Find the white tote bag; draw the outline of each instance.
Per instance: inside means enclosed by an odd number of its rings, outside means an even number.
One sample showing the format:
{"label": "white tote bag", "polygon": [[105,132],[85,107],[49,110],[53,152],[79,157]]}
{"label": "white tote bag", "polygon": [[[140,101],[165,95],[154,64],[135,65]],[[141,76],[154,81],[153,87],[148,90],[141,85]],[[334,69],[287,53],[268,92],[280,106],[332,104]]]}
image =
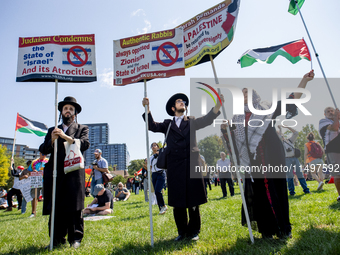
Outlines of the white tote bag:
{"label": "white tote bag", "polygon": [[70,172],[78,170],[84,168],[84,159],[82,154],[80,150],[80,140],[78,139],[73,139],[76,141],[72,144],[67,143],[69,142],[64,142],[65,150],[66,154],[64,162],[64,173],[66,174]]}

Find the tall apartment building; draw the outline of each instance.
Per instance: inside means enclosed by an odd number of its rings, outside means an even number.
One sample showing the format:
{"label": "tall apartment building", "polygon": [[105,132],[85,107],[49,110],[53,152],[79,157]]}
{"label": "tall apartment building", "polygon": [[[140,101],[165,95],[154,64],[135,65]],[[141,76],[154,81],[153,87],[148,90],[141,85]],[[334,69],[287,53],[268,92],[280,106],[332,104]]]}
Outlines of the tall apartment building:
{"label": "tall apartment building", "polygon": [[102,156],[107,160],[109,165],[117,165],[116,170],[126,170],[129,163],[130,158],[128,150],[126,144],[109,144],[109,127],[107,123],[98,123],[94,124],[86,124],[89,128],[89,132],[90,148],[84,153],[85,163],[88,167],[94,160],[94,150],[98,148],[102,150]]}
{"label": "tall apartment building", "polygon": [[[18,157],[24,158],[26,160],[31,160],[35,159],[39,157],[39,150],[34,148],[30,148],[26,145],[18,144],[16,142],[14,150],[14,155]],[[8,151],[8,152],[12,153],[13,146],[14,140],[13,138],[0,137],[0,144],[6,147]]]}

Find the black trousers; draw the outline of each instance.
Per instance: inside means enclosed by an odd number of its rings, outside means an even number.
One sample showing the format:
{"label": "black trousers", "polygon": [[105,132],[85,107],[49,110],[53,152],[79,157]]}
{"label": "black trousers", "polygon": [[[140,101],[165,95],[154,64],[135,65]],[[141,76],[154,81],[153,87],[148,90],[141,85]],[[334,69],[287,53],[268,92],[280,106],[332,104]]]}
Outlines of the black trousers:
{"label": "black trousers", "polygon": [[[184,235],[191,236],[200,233],[201,221],[200,215],[199,206],[194,206],[196,207],[188,208],[184,208],[174,207],[174,217],[179,235]],[[189,217],[189,223],[188,220],[187,211],[188,209]]]}
{"label": "black trousers", "polygon": [[7,193],[7,197],[8,207],[12,207],[13,205],[12,200],[12,196],[16,195],[17,196],[18,204],[18,205],[21,209],[22,201],[22,194],[20,190],[18,189],[13,188]]}
{"label": "black trousers", "polygon": [[226,197],[227,196],[226,183],[227,181],[229,188],[229,189],[231,196],[234,196],[234,187],[233,182],[231,178],[220,178],[220,182],[223,195],[223,197]]}
{"label": "black trousers", "polygon": [[[54,235],[54,240],[53,242],[54,246],[61,244],[66,244],[66,235],[68,235],[67,239],[70,244],[72,244],[76,241],[81,242],[84,232],[84,223],[82,215],[82,210],[78,211],[70,212],[60,211],[56,210],[55,214]],[[49,236],[51,231],[51,224],[51,216],[50,214],[49,223]]]}
{"label": "black trousers", "polygon": [[210,180],[210,178],[204,178],[205,186],[207,191],[207,186],[209,186],[209,190],[212,190]]}

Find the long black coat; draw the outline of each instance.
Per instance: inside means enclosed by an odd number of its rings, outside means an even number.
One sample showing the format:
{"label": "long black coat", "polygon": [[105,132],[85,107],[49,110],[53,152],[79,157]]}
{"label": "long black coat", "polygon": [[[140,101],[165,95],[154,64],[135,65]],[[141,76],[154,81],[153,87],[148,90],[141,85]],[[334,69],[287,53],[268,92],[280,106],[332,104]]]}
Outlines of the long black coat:
{"label": "long black coat", "polygon": [[[57,163],[56,197],[56,210],[61,211],[78,211],[84,209],[85,185],[85,170],[83,169],[78,170],[65,174],[64,171],[64,161],[66,154],[64,144],[65,140],[61,138],[58,138]],[[44,187],[44,194],[43,215],[47,215],[51,214],[52,200],[53,172],[54,152],[54,147],[52,147],[51,138],[51,133],[54,129],[54,126],[48,130],[44,143],[40,145],[39,149],[42,154],[51,154],[49,162],[45,165],[44,172],[44,179],[43,183]],[[89,130],[87,126],[78,124],[73,122],[67,130],[65,134],[73,138],[80,139],[81,151],[82,153],[88,149],[90,145],[88,136]],[[61,124],[58,128],[63,129]]]}
{"label": "long black coat", "polygon": [[[220,113],[216,114],[214,114],[212,110],[206,115],[196,119],[193,117],[189,117],[186,121],[183,119],[179,128],[178,128],[173,119],[167,119],[160,123],[154,122],[151,113],[148,114],[149,131],[166,133],[170,122],[171,127],[167,139],[167,172],[168,194],[168,204],[171,206],[185,208],[193,207],[207,202],[204,181],[201,174],[198,177],[195,173],[195,166],[199,166],[199,151],[196,140],[196,130],[203,128],[213,123],[213,121]],[[142,118],[146,118],[144,114]],[[192,176],[190,178],[190,172]]]}

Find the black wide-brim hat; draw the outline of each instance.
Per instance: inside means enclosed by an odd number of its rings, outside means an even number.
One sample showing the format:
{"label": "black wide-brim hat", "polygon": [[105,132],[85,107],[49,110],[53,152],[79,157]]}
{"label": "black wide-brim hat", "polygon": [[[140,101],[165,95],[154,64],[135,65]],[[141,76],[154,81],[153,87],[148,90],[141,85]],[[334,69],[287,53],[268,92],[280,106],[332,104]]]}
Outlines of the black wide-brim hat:
{"label": "black wide-brim hat", "polygon": [[77,115],[78,114],[80,113],[82,109],[80,105],[78,104],[76,99],[74,97],[68,96],[64,98],[64,101],[59,102],[58,105],[58,109],[61,113],[62,112],[63,106],[69,104],[75,107]]}
{"label": "black wide-brim hat", "polygon": [[167,113],[171,116],[174,116],[174,110],[173,112],[172,107],[174,107],[176,100],[181,99],[184,101],[185,101],[185,105],[188,106],[189,104],[189,100],[187,96],[185,94],[181,93],[176,93],[178,94],[173,95],[168,101],[166,105],[166,109]]}

